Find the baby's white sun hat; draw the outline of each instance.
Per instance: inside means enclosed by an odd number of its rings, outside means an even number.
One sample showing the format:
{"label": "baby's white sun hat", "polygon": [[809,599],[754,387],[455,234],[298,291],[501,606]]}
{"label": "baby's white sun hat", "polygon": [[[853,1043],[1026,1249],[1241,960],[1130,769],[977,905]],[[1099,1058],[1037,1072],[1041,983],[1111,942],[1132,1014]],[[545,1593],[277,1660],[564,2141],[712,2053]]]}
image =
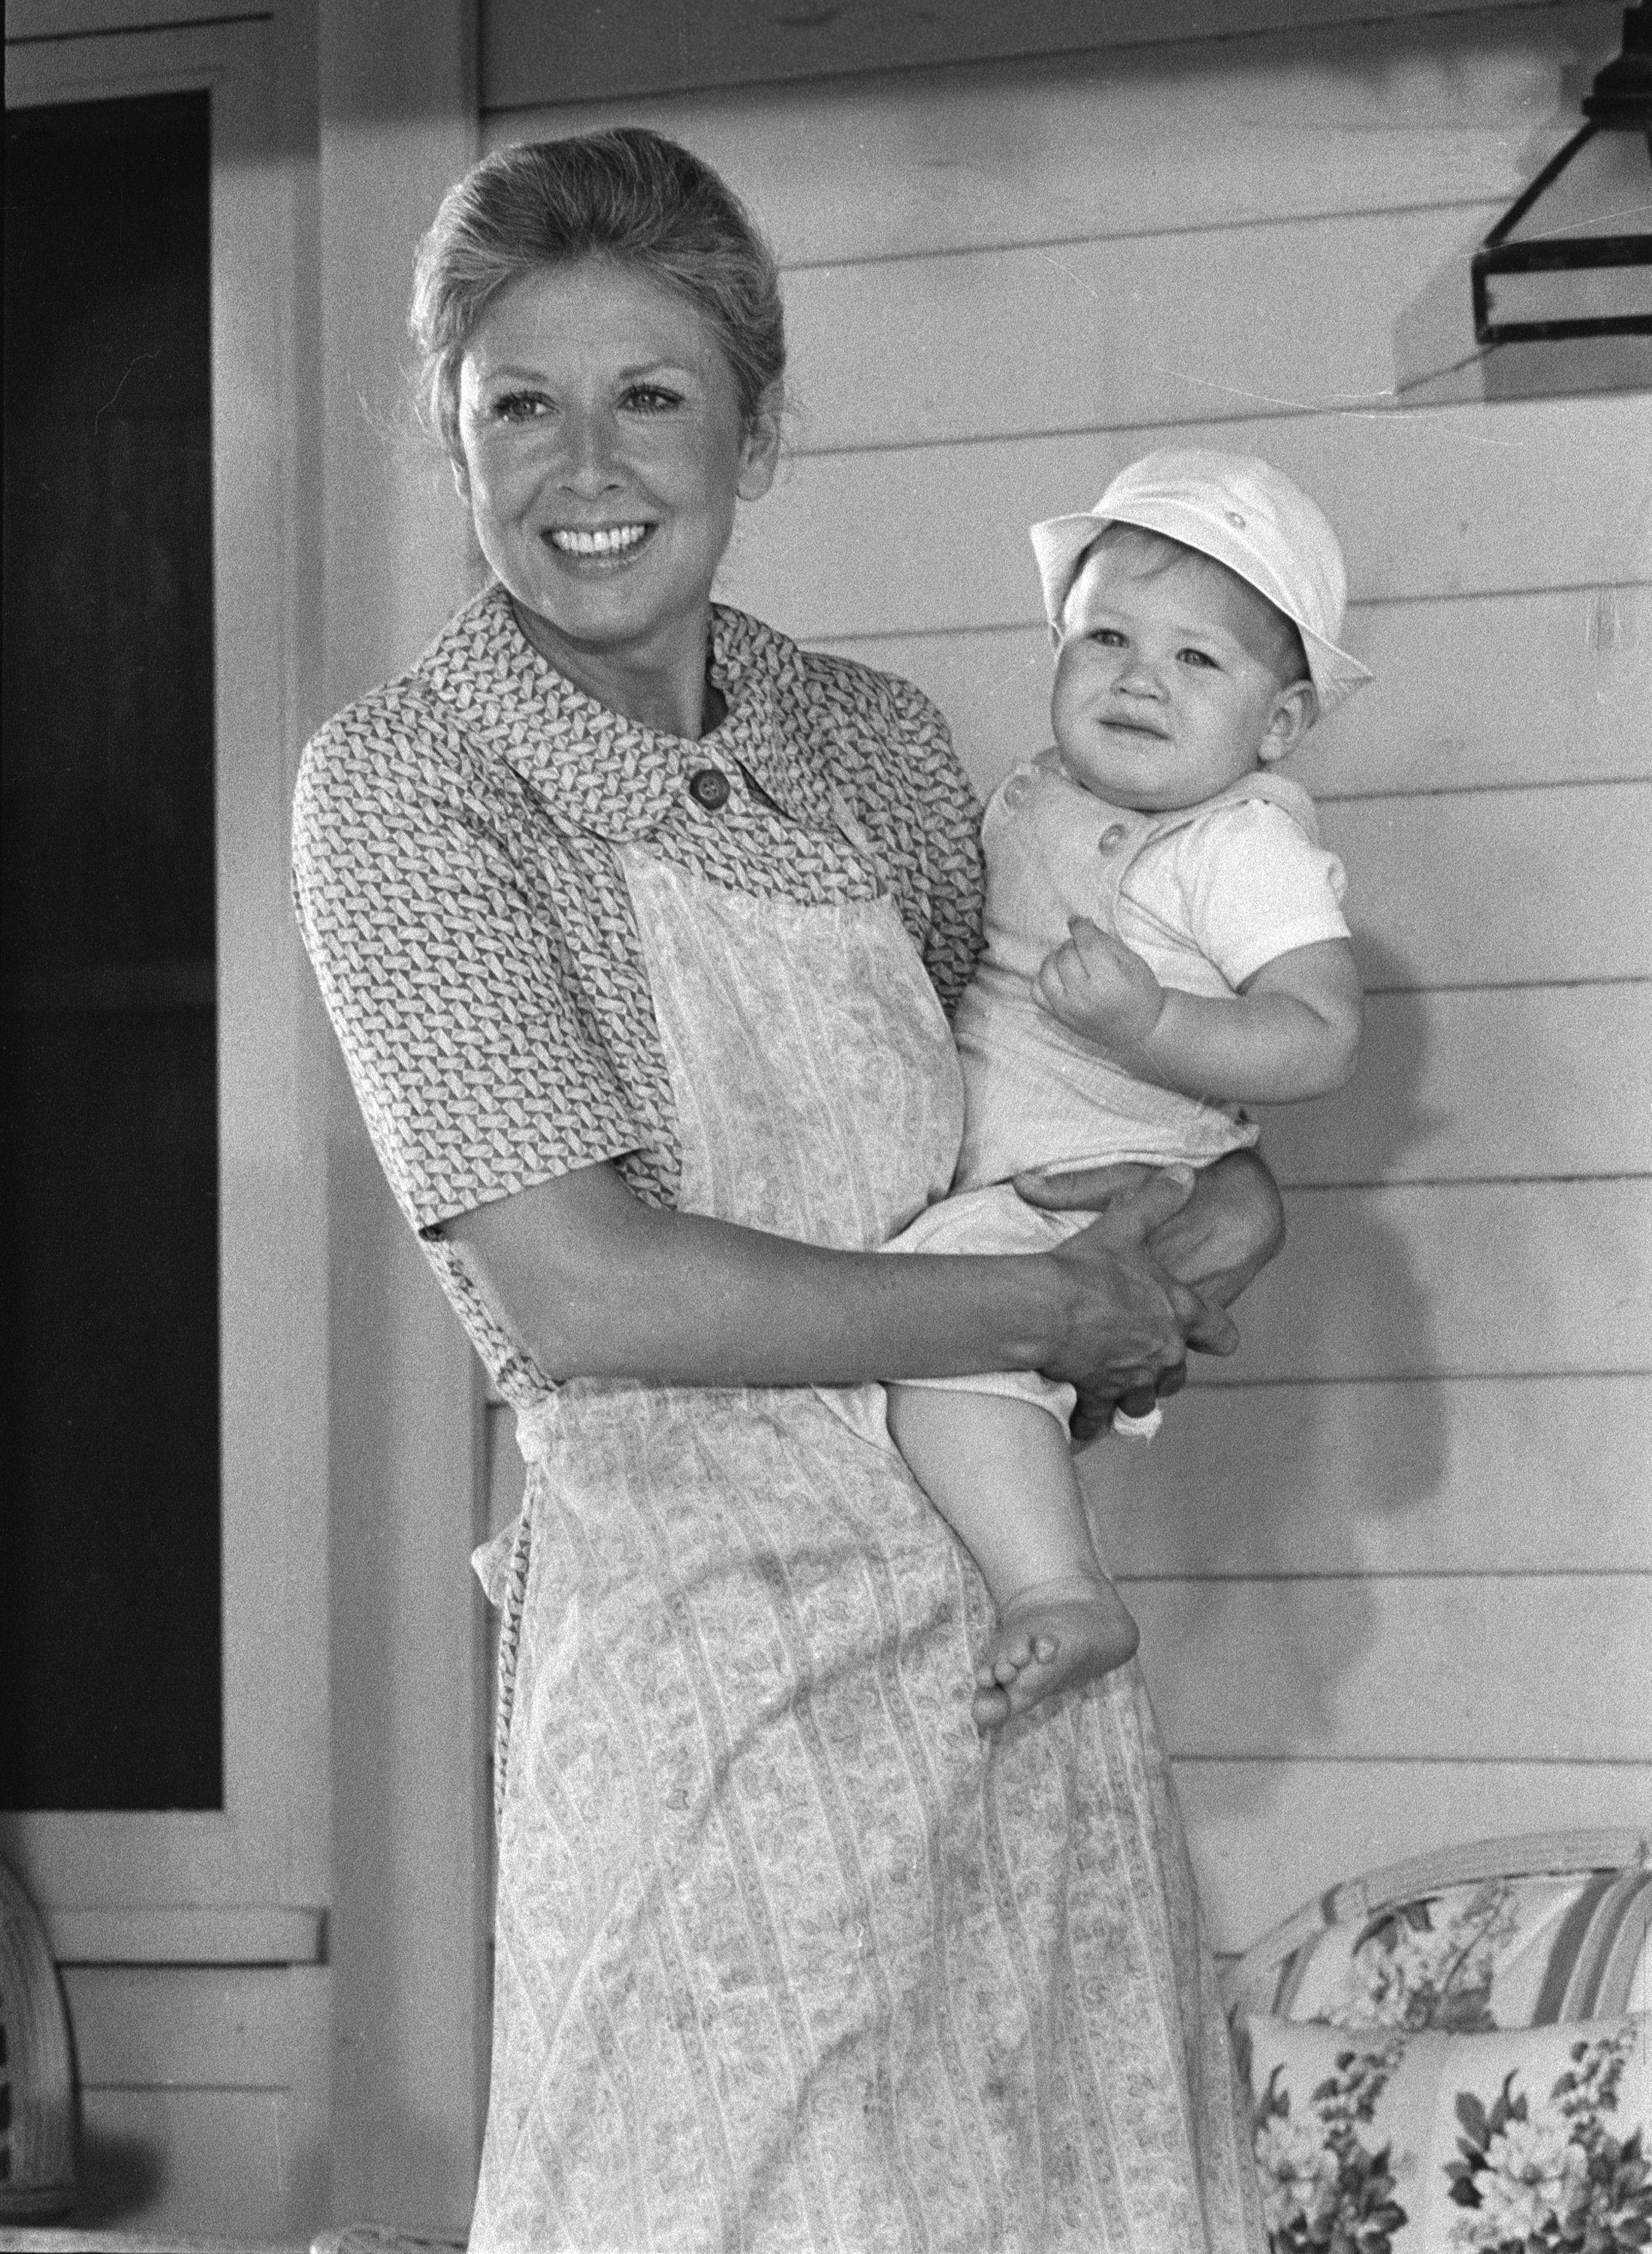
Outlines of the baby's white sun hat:
{"label": "baby's white sun hat", "polygon": [[1060,640],[1062,611],[1084,553],[1110,523],[1130,524],[1161,534],[1222,563],[1257,590],[1299,629],[1321,718],[1372,677],[1368,670],[1337,645],[1348,599],[1346,572],[1337,536],[1318,506],[1277,468],[1258,458],[1200,449],[1159,449],[1134,463],[1116,476],[1091,511],[1054,518],[1030,528],[1041,579],[1046,615]]}

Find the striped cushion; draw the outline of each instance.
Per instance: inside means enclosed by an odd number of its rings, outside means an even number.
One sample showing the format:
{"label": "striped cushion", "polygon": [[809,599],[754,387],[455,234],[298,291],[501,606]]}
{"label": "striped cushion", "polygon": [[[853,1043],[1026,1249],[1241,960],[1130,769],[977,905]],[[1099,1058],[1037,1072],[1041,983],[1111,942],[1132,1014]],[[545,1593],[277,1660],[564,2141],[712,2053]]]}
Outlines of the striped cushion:
{"label": "striped cushion", "polygon": [[1652,1847],[1635,1834],[1556,1835],[1486,1844],[1415,1860],[1337,1886],[1255,1945],[1227,1983],[1233,2011],[1336,2025],[1472,2032],[1612,2017],[1648,2006],[1648,1927],[1652,1924]]}

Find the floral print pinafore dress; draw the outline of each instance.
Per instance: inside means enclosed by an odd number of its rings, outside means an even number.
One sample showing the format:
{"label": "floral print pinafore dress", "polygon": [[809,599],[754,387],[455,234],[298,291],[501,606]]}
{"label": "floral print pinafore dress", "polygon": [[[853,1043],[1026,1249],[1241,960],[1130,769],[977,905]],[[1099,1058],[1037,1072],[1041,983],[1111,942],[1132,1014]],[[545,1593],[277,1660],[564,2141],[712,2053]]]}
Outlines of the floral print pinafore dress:
{"label": "floral print pinafore dress", "polygon": [[[976,1569],[886,1438],[881,1388],[692,1390],[580,1381],[518,1403],[528,1478],[522,1520],[483,1563],[505,1607],[494,2040],[490,2106],[472,2242],[476,2250],[679,2254],[1258,2254],[1264,2241],[1227,2038],[1162,1748],[1134,1666],[984,1741],[970,1719],[973,1664],[991,1620]],[[825,1246],[876,1248],[948,1186],[962,1129],[959,1071],[936,994],[884,883],[893,820],[876,850],[839,793],[814,792],[822,844],[859,864],[864,879],[832,899],[713,881],[643,833],[617,846],[676,1113],[681,1208]],[[357,1031],[345,981],[360,951],[362,870],[309,842],[308,937],[349,1054],[383,1037],[367,979]],[[326,946],[324,886],[334,880],[352,955]],[[390,1166],[388,1106],[363,1068],[357,1082]],[[324,836],[312,788],[306,842]]]}

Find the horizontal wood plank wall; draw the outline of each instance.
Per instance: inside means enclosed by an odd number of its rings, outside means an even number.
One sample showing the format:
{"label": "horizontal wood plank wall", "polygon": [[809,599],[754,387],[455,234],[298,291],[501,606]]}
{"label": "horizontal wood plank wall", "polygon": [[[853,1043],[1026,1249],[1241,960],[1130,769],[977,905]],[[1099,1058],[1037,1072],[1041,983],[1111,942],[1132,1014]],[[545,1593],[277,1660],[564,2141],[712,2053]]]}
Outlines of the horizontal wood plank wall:
{"label": "horizontal wood plank wall", "polygon": [[192,2234],[189,2244],[292,2243],[295,2216],[324,2212],[330,2158],[327,2113],[330,1993],[325,1967],[66,1965],[62,1977],[74,2029],[80,2112],[75,2225],[102,2230],[140,2217],[156,2246],[168,2231]]}
{"label": "horizontal wood plank wall", "polygon": [[[1620,780],[1644,771],[1644,695],[1652,633],[1652,587],[1581,585],[1548,591],[1353,600],[1346,630],[1382,685],[1355,697],[1308,737],[1292,770],[1319,799],[1572,780]],[[1000,781],[1024,744],[1047,733],[1050,639],[1040,620],[1019,626],[861,636],[849,648],[863,660],[916,680],[953,719],[956,742],[985,789]],[[1522,653],[1518,669],[1503,662],[1510,646]]]}
{"label": "horizontal wood plank wall", "polygon": [[[1204,0],[959,0],[942,11],[926,0],[858,0],[830,8],[800,9],[787,0],[586,0],[582,7],[560,9],[550,31],[543,0],[488,0],[483,12],[480,70],[483,109],[494,111],[621,95],[721,89],[830,74],[906,71],[920,64],[1071,55],[1082,50],[1118,50],[1183,38],[1227,41],[1267,31],[1392,21],[1438,13],[1438,0],[1226,0],[1219,10]],[[67,4],[118,13],[142,8],[146,0],[67,0]],[[12,0],[10,18],[66,0]],[[1549,6],[1552,0],[1512,0],[1515,6]]]}
{"label": "horizontal wood plank wall", "polygon": [[[1648,1140],[1652,1088],[1652,359],[1642,346],[1490,368],[1473,358],[1466,260],[1488,222],[1572,127],[1578,97],[1619,37],[1617,10],[1582,6],[741,91],[497,114],[484,120],[489,145],[632,118],[676,133],[724,170],[770,228],[785,268],[797,406],[792,456],[775,494],[741,519],[727,592],[802,638],[907,675],[937,697],[982,791],[1045,741],[1049,664],[1026,524],[1091,502],[1115,469],[1156,443],[1205,443],[1268,454],[1320,497],[1344,536],[1354,597],[1347,637],[1379,674],[1298,760],[1340,857],[1371,1004],[1361,1073],[1343,1096],[1266,1117],[1264,1140],[1286,1191],[1292,1242],[1246,1304],[1241,1354],[1200,1370],[1152,1451],[1103,1443],[1084,1460],[1104,1545],[1144,1623],[1144,1661],[1174,1753],[1217,1946],[1238,1949],[1331,1879],[1455,1839],[1588,1824],[1650,1823],[1652,1552]],[[510,1509],[519,1480],[505,1446],[494,1448],[495,1508]]]}

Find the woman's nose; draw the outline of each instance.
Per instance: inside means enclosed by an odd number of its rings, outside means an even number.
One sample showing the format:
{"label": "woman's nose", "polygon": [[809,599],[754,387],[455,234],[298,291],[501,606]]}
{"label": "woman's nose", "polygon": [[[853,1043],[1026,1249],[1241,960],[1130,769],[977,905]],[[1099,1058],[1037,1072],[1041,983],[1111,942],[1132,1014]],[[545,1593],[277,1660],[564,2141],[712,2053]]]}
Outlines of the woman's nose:
{"label": "woman's nose", "polygon": [[595,497],[618,481],[616,435],[611,419],[601,413],[579,413],[569,415],[564,424],[562,458],[558,466],[561,483],[569,490],[586,497]]}

